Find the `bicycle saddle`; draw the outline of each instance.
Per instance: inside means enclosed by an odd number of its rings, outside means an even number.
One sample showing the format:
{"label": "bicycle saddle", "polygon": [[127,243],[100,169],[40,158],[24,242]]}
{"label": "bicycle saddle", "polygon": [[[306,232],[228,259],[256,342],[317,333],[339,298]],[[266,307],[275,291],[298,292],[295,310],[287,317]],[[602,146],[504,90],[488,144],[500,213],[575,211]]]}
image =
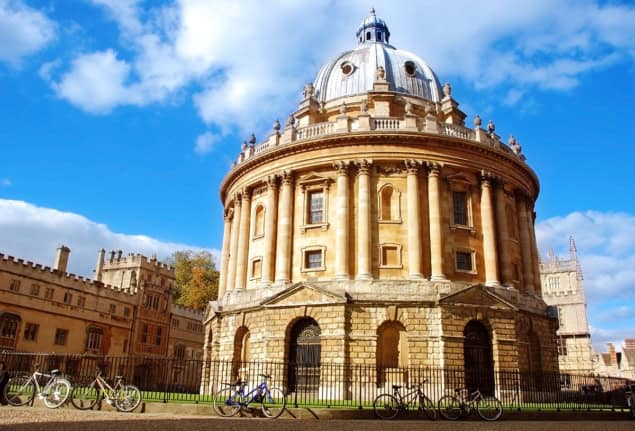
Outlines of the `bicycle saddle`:
{"label": "bicycle saddle", "polygon": [[56,375],[60,375],[61,373],[62,372],[58,369],[54,369],[50,371],[51,375],[56,376]]}
{"label": "bicycle saddle", "polygon": [[115,380],[123,380],[123,376],[115,376],[115,378],[114,376]]}
{"label": "bicycle saddle", "polygon": [[400,385],[392,385],[393,390],[394,389],[399,389],[403,387]]}

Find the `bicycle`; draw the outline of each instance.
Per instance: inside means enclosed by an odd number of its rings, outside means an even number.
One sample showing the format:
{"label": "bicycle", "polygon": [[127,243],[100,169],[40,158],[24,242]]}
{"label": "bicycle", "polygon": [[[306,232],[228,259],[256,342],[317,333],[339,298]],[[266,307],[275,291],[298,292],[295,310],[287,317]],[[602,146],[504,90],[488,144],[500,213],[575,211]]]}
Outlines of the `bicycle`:
{"label": "bicycle", "polygon": [[102,377],[102,370],[97,368],[97,373],[95,379],[87,386],[76,386],[73,390],[71,396],[71,402],[76,409],[85,410],[91,409],[104,398],[109,405],[114,405],[117,410],[123,412],[130,412],[137,408],[142,399],[140,390],[135,385],[124,385],[124,381],[123,376],[115,376],[115,382],[114,386],[110,386],[106,380]]}
{"label": "bicycle", "polygon": [[383,393],[377,396],[373,402],[373,409],[376,416],[381,419],[393,419],[398,415],[400,411],[405,411],[409,410],[411,406],[415,406],[419,412],[423,411],[430,420],[435,420],[437,416],[435,406],[432,400],[426,396],[422,389],[423,384],[427,382],[425,379],[423,382],[412,386],[407,389],[412,391],[402,395],[400,389],[403,387],[399,385],[393,385],[393,394]]}
{"label": "bicycle", "polygon": [[[26,375],[18,376],[9,379],[4,389],[4,395],[9,404],[13,406],[21,406],[31,402],[37,394],[48,408],[56,408],[61,406],[67,399],[71,391],[71,385],[69,381],[61,376],[62,374],[60,370],[56,369],[51,370],[50,374],[39,372],[39,365],[36,365],[35,370],[30,376]],[[46,383],[41,387],[39,381],[42,378],[47,378]]]}
{"label": "bicycle", "polygon": [[[501,416],[503,411],[501,402],[494,396],[485,397],[478,388],[474,392],[470,393],[465,389],[456,388],[455,395],[447,395],[439,399],[438,404],[439,413],[447,420],[456,420],[463,416],[468,416],[475,409],[482,420],[493,421],[498,420]],[[468,395],[459,397],[459,394],[464,390]]]}
{"label": "bicycle", "polygon": [[263,374],[258,375],[262,378],[261,383],[252,390],[247,393],[244,392],[248,382],[242,380],[238,380],[233,383],[223,383],[226,387],[216,392],[213,401],[213,407],[215,411],[219,416],[230,417],[235,415],[239,411],[248,407],[253,403],[260,403],[263,414],[269,418],[277,418],[283,413],[286,407],[286,395],[280,388],[270,388],[267,383],[271,376]]}

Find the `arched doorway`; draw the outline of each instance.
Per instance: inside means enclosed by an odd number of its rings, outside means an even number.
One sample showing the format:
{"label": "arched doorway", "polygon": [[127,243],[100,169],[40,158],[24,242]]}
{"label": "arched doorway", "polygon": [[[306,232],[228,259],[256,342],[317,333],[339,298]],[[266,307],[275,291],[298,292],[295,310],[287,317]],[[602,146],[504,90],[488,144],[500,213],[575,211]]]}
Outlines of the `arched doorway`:
{"label": "arched doorway", "polygon": [[381,386],[386,382],[390,382],[393,384],[401,384],[407,380],[406,370],[402,369],[408,366],[408,342],[406,330],[400,322],[394,321],[388,321],[380,325],[377,331],[377,355],[376,359],[378,384]]}
{"label": "arched doorway", "polygon": [[[241,377],[240,374],[245,374],[249,366],[250,356],[250,332],[248,328],[242,325],[235,333],[234,344],[234,348],[232,360],[232,375],[234,379]],[[241,370],[245,372],[241,373]]]}
{"label": "arched doorway", "polygon": [[320,378],[321,346],[320,336],[321,332],[320,327],[314,319],[310,318],[303,318],[294,324],[290,332],[288,357],[289,361],[288,376],[288,384],[289,392],[300,392],[315,391],[319,388]]}
{"label": "arched doorway", "polygon": [[494,375],[492,345],[491,338],[488,330],[480,321],[472,320],[466,326],[464,330],[464,355],[465,383],[468,390],[472,392],[478,389],[485,395],[494,395]]}

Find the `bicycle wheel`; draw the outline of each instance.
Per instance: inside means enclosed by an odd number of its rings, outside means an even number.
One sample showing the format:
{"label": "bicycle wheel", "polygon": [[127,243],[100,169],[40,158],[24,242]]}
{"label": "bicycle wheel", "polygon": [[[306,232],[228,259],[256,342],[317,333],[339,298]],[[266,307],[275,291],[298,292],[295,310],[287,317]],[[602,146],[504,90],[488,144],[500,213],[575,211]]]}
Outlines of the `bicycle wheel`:
{"label": "bicycle wheel", "polygon": [[43,401],[46,407],[53,409],[59,407],[65,403],[71,391],[71,385],[69,381],[65,379],[61,378],[56,378],[46,389],[46,393],[41,395],[43,395]]}
{"label": "bicycle wheel", "polygon": [[448,420],[458,420],[462,414],[461,403],[455,396],[447,395],[439,399],[438,404],[438,411],[442,417]]}
{"label": "bicycle wheel", "polygon": [[235,415],[240,410],[242,397],[239,392],[230,387],[222,388],[215,394],[213,402],[213,409],[219,416],[230,417]]}
{"label": "bicycle wheel", "polygon": [[118,411],[125,412],[130,412],[137,408],[141,402],[142,399],[140,390],[136,386],[132,385],[126,385],[119,389],[115,392],[114,403],[115,407]]}
{"label": "bicycle wheel", "polygon": [[476,404],[476,409],[479,416],[484,420],[489,421],[493,421],[498,420],[501,416],[503,411],[501,402],[497,398],[493,397],[487,397],[479,400]]}
{"label": "bicycle wheel", "polygon": [[262,408],[263,414],[269,418],[278,418],[284,411],[286,407],[286,397],[284,393],[281,389],[277,388],[269,388],[262,396]]}
{"label": "bicycle wheel", "polygon": [[397,399],[392,395],[384,393],[377,396],[373,402],[373,407],[374,413],[378,418],[386,420],[394,419],[397,415],[399,411],[399,403]]}
{"label": "bicycle wheel", "polygon": [[100,398],[100,391],[95,382],[94,381],[88,386],[77,386],[72,389],[70,399],[71,397],[71,402],[75,408],[82,410],[86,410],[91,409],[96,405]]}
{"label": "bicycle wheel", "polygon": [[437,417],[436,408],[432,400],[428,398],[428,397],[424,395],[422,399],[420,404],[419,409],[423,411],[426,416],[431,420],[436,420]]}
{"label": "bicycle wheel", "polygon": [[32,401],[35,395],[35,386],[30,376],[16,376],[9,380],[4,388],[4,395],[9,404],[13,406],[22,406]]}

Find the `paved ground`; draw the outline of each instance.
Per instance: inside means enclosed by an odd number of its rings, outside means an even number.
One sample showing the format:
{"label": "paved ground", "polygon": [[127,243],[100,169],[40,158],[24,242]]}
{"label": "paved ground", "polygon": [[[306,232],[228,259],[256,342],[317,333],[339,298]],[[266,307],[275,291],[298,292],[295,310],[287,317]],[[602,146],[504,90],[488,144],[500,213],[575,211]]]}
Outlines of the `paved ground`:
{"label": "paved ground", "polygon": [[443,421],[403,421],[385,422],[374,420],[318,420],[282,419],[276,420],[252,418],[243,418],[231,419],[160,413],[122,413],[103,411],[81,411],[65,408],[56,410],[34,407],[0,407],[0,430],[23,431],[78,431],[82,430],[97,431],[111,431],[115,429],[126,431],[212,431],[216,430],[231,431],[246,430],[269,431],[313,431],[353,431],[357,430],[372,431],[387,431],[391,430],[406,431],[436,430],[441,431],[538,431],[546,430],[569,431],[618,431],[635,429],[635,421],[567,421],[555,422],[503,421],[492,423],[477,421],[451,422]]}

